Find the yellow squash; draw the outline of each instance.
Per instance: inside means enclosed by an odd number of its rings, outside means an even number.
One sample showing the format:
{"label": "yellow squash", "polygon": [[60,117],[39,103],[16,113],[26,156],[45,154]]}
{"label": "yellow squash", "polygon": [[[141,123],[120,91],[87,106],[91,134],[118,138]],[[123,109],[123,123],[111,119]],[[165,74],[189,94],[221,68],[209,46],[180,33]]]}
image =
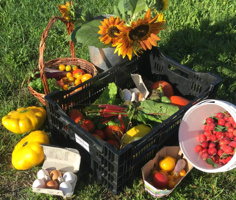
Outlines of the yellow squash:
{"label": "yellow squash", "polygon": [[143,124],[139,124],[139,125],[133,127],[126,132],[123,136],[121,140],[121,142],[122,146],[126,145],[143,137],[151,131],[151,128],[148,126]]}
{"label": "yellow squash", "polygon": [[43,131],[37,130],[32,132],[28,135],[21,139],[16,145],[12,153],[12,163],[15,168],[19,170],[26,170],[31,168],[41,163],[44,159],[44,155],[43,148],[40,144],[49,144],[49,138],[47,134]]}
{"label": "yellow squash", "polygon": [[17,134],[21,134],[35,130],[39,129],[43,124],[45,122],[46,116],[46,112],[44,108],[42,107],[31,106],[31,107],[22,108],[18,108],[17,110],[9,112],[7,115],[2,118],[2,123],[5,128],[12,132]]}

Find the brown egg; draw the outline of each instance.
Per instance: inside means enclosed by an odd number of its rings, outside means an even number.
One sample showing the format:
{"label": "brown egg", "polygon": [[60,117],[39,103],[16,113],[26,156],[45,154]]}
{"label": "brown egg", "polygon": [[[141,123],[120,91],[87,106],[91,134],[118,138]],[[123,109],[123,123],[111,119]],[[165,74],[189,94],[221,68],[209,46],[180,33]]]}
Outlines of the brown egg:
{"label": "brown egg", "polygon": [[59,187],[59,185],[57,181],[53,180],[50,180],[46,182],[46,188],[53,189],[58,189]]}
{"label": "brown egg", "polygon": [[50,172],[50,176],[52,180],[56,180],[59,178],[57,177],[62,177],[62,173],[58,170],[53,170]]}

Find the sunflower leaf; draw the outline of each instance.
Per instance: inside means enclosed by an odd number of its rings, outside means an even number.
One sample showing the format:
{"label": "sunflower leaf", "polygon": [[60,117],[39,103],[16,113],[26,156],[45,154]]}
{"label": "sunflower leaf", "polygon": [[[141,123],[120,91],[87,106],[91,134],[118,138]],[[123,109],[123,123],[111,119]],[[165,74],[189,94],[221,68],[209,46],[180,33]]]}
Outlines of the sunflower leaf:
{"label": "sunflower leaf", "polygon": [[95,46],[98,48],[102,48],[106,47],[103,43],[99,41],[99,34],[97,33],[99,30],[100,20],[93,20],[85,24],[81,27],[78,28],[74,30],[73,34],[71,36],[72,41],[79,42],[77,43],[81,43],[84,45],[91,46]]}
{"label": "sunflower leaf", "polygon": [[130,0],[133,4],[134,8],[133,13],[133,15],[138,15],[139,13],[142,14],[142,12],[146,11],[148,8],[146,2],[142,0]]}

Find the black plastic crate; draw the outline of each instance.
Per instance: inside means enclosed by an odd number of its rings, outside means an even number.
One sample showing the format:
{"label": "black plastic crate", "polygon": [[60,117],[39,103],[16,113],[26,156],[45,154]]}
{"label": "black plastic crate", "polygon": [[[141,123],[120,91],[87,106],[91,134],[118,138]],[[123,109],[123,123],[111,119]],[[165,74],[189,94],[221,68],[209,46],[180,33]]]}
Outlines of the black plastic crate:
{"label": "black plastic crate", "polygon": [[[47,100],[47,110],[50,129],[55,135],[62,137],[69,138],[77,143],[77,146],[82,156],[83,161],[89,166],[97,179],[100,182],[114,193],[118,193],[123,190],[125,186],[129,185],[140,171],[141,167],[156,154],[156,152],[168,142],[176,142],[177,138],[178,129],[181,119],[188,108],[197,102],[209,97],[213,97],[216,89],[221,79],[213,74],[196,72],[187,67],[181,65],[165,56],[156,48],[151,51],[147,52],[140,57],[133,60],[122,65],[114,67],[102,73],[85,83],[71,90],[51,93],[44,98]],[[115,82],[121,88],[132,88],[134,84],[130,75],[132,73],[138,73],[152,81],[165,80],[171,83],[174,87],[176,93],[190,99],[191,103],[181,109],[162,123],[153,128],[151,132],[141,139],[126,146],[120,150],[115,148],[106,142],[98,139],[94,137],[72,121],[67,114],[70,109],[74,107],[79,107],[90,104],[96,99],[110,82]],[[80,86],[84,90],[76,91]]]}

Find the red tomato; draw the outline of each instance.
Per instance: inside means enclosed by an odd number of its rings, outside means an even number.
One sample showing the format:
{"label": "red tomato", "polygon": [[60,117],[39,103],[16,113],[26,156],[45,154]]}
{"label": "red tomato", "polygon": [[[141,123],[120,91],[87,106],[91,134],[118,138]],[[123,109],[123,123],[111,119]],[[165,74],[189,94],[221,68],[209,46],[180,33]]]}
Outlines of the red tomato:
{"label": "red tomato", "polygon": [[76,123],[80,122],[84,117],[82,113],[77,109],[73,109],[69,111],[69,115],[72,120]]}
{"label": "red tomato", "polygon": [[75,69],[75,71],[74,69],[72,73],[74,77],[75,74],[81,74],[81,75],[85,74],[85,71],[82,69]]}
{"label": "red tomato", "polygon": [[87,127],[88,132],[91,132],[92,133],[95,127],[94,123],[90,120],[88,119],[84,119],[81,123],[82,128],[83,127],[85,127],[85,130]]}
{"label": "red tomato", "polygon": [[120,126],[116,125],[110,125],[106,127],[104,131],[105,131],[105,134],[107,138],[112,139],[117,138],[117,137],[121,138],[123,134],[122,128]]}
{"label": "red tomato", "polygon": [[174,91],[172,86],[169,82],[165,81],[156,81],[158,82],[154,82],[151,87],[152,89],[156,89],[160,87],[161,87],[165,96],[169,97],[174,95]]}
{"label": "red tomato", "polygon": [[107,139],[107,142],[117,148],[119,148],[120,145],[119,144],[117,140],[113,139],[109,139],[108,141]]}
{"label": "red tomato", "polygon": [[98,129],[94,131],[93,134],[93,135],[97,136],[102,139],[105,140],[106,138],[106,137],[105,133],[101,130],[98,130]]}

